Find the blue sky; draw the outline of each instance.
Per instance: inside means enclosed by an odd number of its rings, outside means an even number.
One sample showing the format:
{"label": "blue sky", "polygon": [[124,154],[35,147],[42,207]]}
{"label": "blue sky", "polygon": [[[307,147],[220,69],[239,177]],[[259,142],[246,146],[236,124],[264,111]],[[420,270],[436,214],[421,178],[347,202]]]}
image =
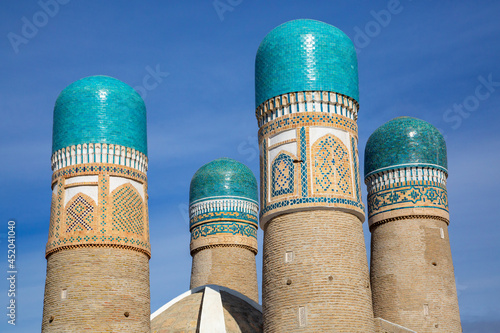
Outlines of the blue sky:
{"label": "blue sky", "polygon": [[[335,25],[353,39],[358,49],[360,100],[359,129],[361,162],[366,141],[375,129],[394,117],[406,115],[424,119],[439,128],[446,135],[449,164],[450,237],[464,332],[500,332],[500,247],[498,243],[500,228],[497,218],[500,153],[500,136],[496,128],[500,122],[500,69],[498,65],[500,46],[499,1],[311,1],[217,0],[218,12],[212,0],[184,1],[96,1],[60,0],[59,8],[46,15],[40,2],[24,0],[0,3],[0,138],[1,169],[0,249],[6,253],[7,220],[17,220],[18,314],[16,328],[7,325],[5,315],[0,310],[0,332],[35,332],[40,330],[46,265],[44,248],[47,238],[50,208],[50,161],[53,106],[60,91],[72,82],[86,76],[100,74],[113,76],[140,90],[146,102],[148,117],[150,224],[153,256],[151,260],[151,307],[153,311],[189,288],[191,262],[187,213],[189,183],[196,169],[217,157],[231,157],[248,165],[258,177],[259,168],[254,98],[254,60],[259,43],[271,29],[291,19],[312,18]],[[0,282],[0,309],[7,305],[7,281]],[[6,255],[0,255],[0,276],[7,276]],[[156,79],[143,83],[149,72],[157,72]],[[262,261],[260,252],[257,256],[259,281]],[[369,249],[369,232],[365,223],[365,238]],[[262,245],[262,233],[259,229],[260,249]],[[37,23],[31,31],[27,25]]]}

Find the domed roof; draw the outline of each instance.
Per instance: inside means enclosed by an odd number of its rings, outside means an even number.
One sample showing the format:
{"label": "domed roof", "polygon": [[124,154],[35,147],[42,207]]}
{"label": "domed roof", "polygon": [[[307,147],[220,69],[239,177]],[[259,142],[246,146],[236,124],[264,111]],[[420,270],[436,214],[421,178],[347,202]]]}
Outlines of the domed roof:
{"label": "domed roof", "polygon": [[238,197],[253,201],[258,204],[257,189],[257,181],[251,170],[243,164],[235,160],[228,158],[220,158],[208,163],[203,166],[196,172],[191,181],[190,188],[190,204],[194,203],[200,200],[216,197]]}
{"label": "domed roof", "polygon": [[211,285],[195,288],[179,296],[163,306],[151,315],[151,333],[172,332],[227,332],[229,333],[254,332],[258,333],[263,331],[262,309],[260,305],[236,291],[221,286]]}
{"label": "domed roof", "polygon": [[287,22],[273,29],[264,39],[260,45],[256,55],[255,75],[256,106],[275,96],[291,92],[316,90],[321,91],[331,91],[346,95],[356,100],[359,100],[357,60],[355,48],[349,37],[337,28],[324,22],[308,19],[300,19]]}
{"label": "domed roof", "polygon": [[422,120],[410,117],[399,117],[389,121],[380,127],[369,137],[365,150],[365,178],[372,173],[386,169],[393,169],[408,166],[424,166],[437,168],[447,172],[447,159],[446,144],[444,138],[437,128],[430,124]]}
{"label": "domed roof", "polygon": [[114,78],[106,76],[91,76],[75,81],[63,90],[57,99],[54,110],[53,129],[53,152],[72,145],[87,143],[99,143],[116,144],[135,149],[147,155],[146,114],[146,110],[144,102],[138,93],[128,85]]}

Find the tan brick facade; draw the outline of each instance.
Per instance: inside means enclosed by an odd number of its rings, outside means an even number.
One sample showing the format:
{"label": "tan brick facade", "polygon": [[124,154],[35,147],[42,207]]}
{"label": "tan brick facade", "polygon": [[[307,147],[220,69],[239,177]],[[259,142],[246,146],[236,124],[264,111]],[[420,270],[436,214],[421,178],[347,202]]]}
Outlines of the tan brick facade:
{"label": "tan brick facade", "polygon": [[237,246],[225,245],[217,245],[204,248],[200,251],[193,253],[191,280],[190,289],[207,284],[213,284],[228,287],[241,293],[258,303],[258,288],[255,257],[255,253],[252,248]]}
{"label": "tan brick facade", "polygon": [[448,225],[444,220],[430,216],[417,218],[408,216],[402,219],[395,220],[372,227],[371,256],[371,280],[373,292],[373,303],[375,317],[380,317],[413,330],[420,333],[441,332],[461,332],[460,318],[448,232]]}
{"label": "tan brick facade", "polygon": [[351,214],[332,210],[314,210],[287,214],[276,217],[266,224],[264,240],[263,277],[263,307],[265,332],[374,332],[372,304],[367,261],[362,228],[362,224],[358,218]]}
{"label": "tan brick facade", "polygon": [[68,249],[50,254],[47,259],[47,276],[45,290],[42,332],[129,332],[133,333],[150,332],[150,317],[149,258],[143,253],[134,250],[111,247],[92,246]]}

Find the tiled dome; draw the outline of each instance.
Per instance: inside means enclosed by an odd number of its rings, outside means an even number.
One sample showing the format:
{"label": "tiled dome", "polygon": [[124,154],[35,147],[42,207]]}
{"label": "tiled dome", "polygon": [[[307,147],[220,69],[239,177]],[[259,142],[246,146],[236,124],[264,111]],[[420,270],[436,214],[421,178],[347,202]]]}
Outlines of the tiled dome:
{"label": "tiled dome", "polygon": [[437,128],[430,124],[422,120],[410,117],[399,117],[389,121],[380,127],[369,137],[365,150],[365,177],[375,172],[384,170],[410,166],[433,167],[440,169],[447,172],[447,159],[446,144],[444,138]]}
{"label": "tiled dome", "polygon": [[236,197],[254,202],[258,204],[257,189],[257,182],[252,172],[247,166],[235,160],[228,158],[220,158],[204,165],[196,172],[191,181],[190,190],[190,204],[206,199],[212,199],[224,197]]}
{"label": "tiled dome", "polygon": [[146,110],[144,102],[138,93],[128,85],[114,78],[106,76],[91,76],[79,80],[71,84],[62,91],[56,102],[54,110],[53,141],[52,152],[73,145],[88,143],[98,143],[115,144],[135,149],[147,155],[146,116]]}
{"label": "tiled dome", "polygon": [[255,78],[256,106],[273,97],[287,93],[301,91],[332,91],[348,96],[358,101],[359,99],[356,52],[353,44],[349,37],[336,27],[323,22],[307,19],[300,19],[287,22],[275,28],[264,38],[257,52],[255,68]]}

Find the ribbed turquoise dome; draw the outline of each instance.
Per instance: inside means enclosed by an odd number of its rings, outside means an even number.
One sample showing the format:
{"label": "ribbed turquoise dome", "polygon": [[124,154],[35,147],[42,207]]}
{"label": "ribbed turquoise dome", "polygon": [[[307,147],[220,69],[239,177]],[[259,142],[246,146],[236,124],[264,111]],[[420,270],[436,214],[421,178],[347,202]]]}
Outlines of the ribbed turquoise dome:
{"label": "ribbed turquoise dome", "polygon": [[376,171],[387,169],[393,169],[406,166],[430,166],[447,171],[447,153],[445,139],[436,127],[422,120],[410,117],[399,117],[389,121],[377,129],[369,138],[365,148],[365,177]]}
{"label": "ribbed turquoise dome", "polygon": [[228,158],[220,158],[204,165],[196,172],[191,181],[190,188],[190,204],[203,199],[207,199],[211,197],[239,197],[258,203],[257,184],[256,178],[250,169],[243,164],[235,160]]}
{"label": "ribbed turquoise dome", "polygon": [[256,106],[273,97],[290,92],[305,91],[331,91],[346,95],[359,101],[357,59],[355,48],[349,37],[336,27],[319,21],[307,19],[300,19],[287,22],[273,29],[264,39],[260,45],[256,55],[255,75]]}
{"label": "ribbed turquoise dome", "polygon": [[71,84],[62,91],[57,100],[54,108],[52,152],[73,145],[88,143],[97,143],[116,144],[135,149],[147,155],[146,110],[144,102],[138,93],[128,85],[114,78],[106,76],[91,76],[79,80]]}

